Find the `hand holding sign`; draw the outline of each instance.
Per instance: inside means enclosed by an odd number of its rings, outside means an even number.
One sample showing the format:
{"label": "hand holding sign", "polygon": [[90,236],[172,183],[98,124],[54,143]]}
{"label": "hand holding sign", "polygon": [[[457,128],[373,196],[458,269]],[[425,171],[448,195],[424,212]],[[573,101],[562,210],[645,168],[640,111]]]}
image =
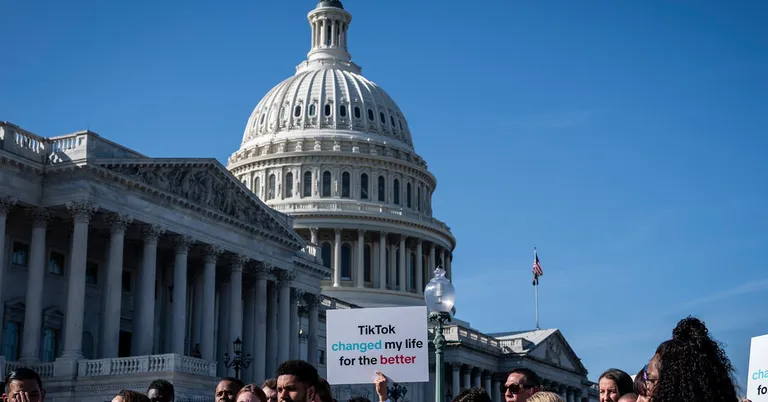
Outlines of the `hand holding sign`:
{"label": "hand holding sign", "polygon": [[380,372],[376,372],[377,375],[374,381],[374,386],[376,393],[379,397],[379,402],[384,402],[388,399],[387,390],[387,385],[388,381],[386,376]]}

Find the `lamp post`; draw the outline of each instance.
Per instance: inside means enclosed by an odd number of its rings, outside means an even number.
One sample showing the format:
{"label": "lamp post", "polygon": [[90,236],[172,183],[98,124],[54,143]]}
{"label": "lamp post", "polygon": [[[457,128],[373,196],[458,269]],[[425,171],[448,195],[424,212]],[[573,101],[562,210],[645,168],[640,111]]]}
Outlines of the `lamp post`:
{"label": "lamp post", "polygon": [[233,343],[233,349],[234,355],[232,359],[230,359],[229,353],[225,353],[223,357],[223,362],[227,368],[234,368],[235,374],[235,378],[240,379],[240,371],[248,368],[252,362],[252,358],[250,354],[246,354],[243,358],[242,351],[242,340],[238,337]]}
{"label": "lamp post", "polygon": [[443,354],[443,349],[445,345],[445,339],[443,333],[443,324],[451,321],[451,314],[454,310],[455,290],[449,279],[445,277],[446,272],[442,267],[438,266],[434,272],[434,276],[426,286],[424,292],[425,301],[429,311],[429,320],[436,322],[435,333],[433,340],[435,350],[435,355],[436,369],[435,402],[442,402],[443,392],[442,388],[443,382],[443,367],[444,363]]}
{"label": "lamp post", "polygon": [[404,398],[408,391],[406,387],[402,386],[397,383],[393,383],[392,386],[387,388],[387,395],[388,399],[392,402],[398,402],[402,398]]}

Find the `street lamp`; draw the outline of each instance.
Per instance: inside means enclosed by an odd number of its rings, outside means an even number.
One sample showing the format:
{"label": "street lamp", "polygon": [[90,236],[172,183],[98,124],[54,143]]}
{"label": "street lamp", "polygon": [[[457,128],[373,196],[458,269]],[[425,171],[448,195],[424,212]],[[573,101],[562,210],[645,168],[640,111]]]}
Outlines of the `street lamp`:
{"label": "street lamp", "polygon": [[398,402],[402,398],[404,398],[408,391],[407,387],[402,386],[397,383],[393,383],[392,386],[387,388],[387,395],[388,399],[392,402]]}
{"label": "street lamp", "polygon": [[248,368],[252,362],[252,358],[250,354],[246,354],[243,358],[242,353],[242,340],[238,337],[233,343],[234,356],[230,361],[230,357],[228,353],[225,353],[223,357],[223,362],[227,368],[234,368],[235,374],[235,378],[240,379],[240,371]]}
{"label": "street lamp", "polygon": [[435,375],[436,381],[435,398],[436,402],[442,402],[443,393],[442,389],[443,381],[443,349],[445,345],[445,339],[443,333],[443,324],[451,321],[451,312],[454,311],[455,292],[454,288],[449,279],[445,277],[445,270],[439,266],[434,270],[434,276],[426,286],[424,292],[425,301],[429,311],[429,319],[436,323],[435,335],[433,339],[433,343],[435,347],[436,365],[436,371]]}

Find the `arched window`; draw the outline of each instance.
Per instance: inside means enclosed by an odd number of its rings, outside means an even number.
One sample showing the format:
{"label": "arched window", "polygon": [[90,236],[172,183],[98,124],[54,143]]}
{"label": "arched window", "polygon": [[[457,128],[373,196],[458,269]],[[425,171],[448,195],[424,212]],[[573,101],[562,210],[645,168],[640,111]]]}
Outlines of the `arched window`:
{"label": "arched window", "polygon": [[408,208],[411,208],[412,206],[412,187],[411,183],[407,183],[406,188],[406,203]]}
{"label": "arched window", "polygon": [[300,117],[301,115],[301,107],[300,105],[296,105],[294,109],[294,117]]}
{"label": "arched window", "polygon": [[343,172],[342,175],[342,192],[341,197],[344,198],[350,198],[350,174],[347,172]]}
{"label": "arched window", "polygon": [[386,182],[384,176],[379,176],[378,181],[378,201],[381,202],[385,202],[386,200]]}
{"label": "arched window", "polygon": [[324,108],[324,115],[326,116],[330,116],[332,112],[332,108],[330,104],[326,104]]}
{"label": "arched window", "polygon": [[3,340],[3,353],[7,361],[17,361],[19,352],[20,325],[15,322],[9,321],[5,324]]}
{"label": "arched window", "polygon": [[360,198],[366,201],[369,197],[368,179],[368,175],[366,173],[362,173],[360,177]]}
{"label": "arched window", "polygon": [[41,362],[53,362],[56,356],[57,347],[58,343],[58,331],[54,329],[50,328],[45,328],[43,334],[41,357]]}
{"label": "arched window", "polygon": [[329,171],[325,171],[324,173],[323,171],[322,184],[322,192],[321,196],[324,197],[330,197],[331,195],[331,174]]}
{"label": "arched window", "polygon": [[258,176],[254,178],[254,183],[252,191],[254,192],[257,197],[261,198],[260,189],[260,179]]}
{"label": "arched window", "polygon": [[303,196],[306,197],[311,197],[312,189],[312,172],[308,171],[304,173],[303,184]]}
{"label": "arched window", "polygon": [[352,249],[350,243],[343,243],[341,249],[341,280],[351,280],[351,253]]}
{"label": "arched window", "polygon": [[372,282],[372,262],[371,260],[372,254],[370,245],[366,244],[364,247],[364,282]]}
{"label": "arched window", "polygon": [[342,117],[346,117],[347,113],[347,110],[345,105],[340,105],[339,111],[339,115]]}
{"label": "arched window", "polygon": [[293,197],[293,174],[292,172],[288,172],[285,177],[285,198],[288,198]]}
{"label": "arched window", "polygon": [[357,106],[355,106],[354,110],[354,114],[355,118],[359,119],[361,116],[361,111],[359,107]]}
{"label": "arched window", "polygon": [[380,112],[380,120],[382,124],[386,124],[386,120],[385,115],[383,112]]}
{"label": "arched window", "polygon": [[416,286],[416,255],[413,253],[409,253],[409,274],[410,282],[408,288],[410,290],[415,290]]}
{"label": "arched window", "polygon": [[369,108],[368,111],[368,117],[370,121],[374,121],[374,114],[373,110]]}
{"label": "arched window", "polygon": [[398,179],[394,179],[393,184],[393,191],[394,197],[393,195],[394,201],[393,199],[394,204],[400,205],[400,183]]}
{"label": "arched window", "polygon": [[332,248],[330,243],[328,242],[323,242],[321,246],[321,256],[323,264],[325,267],[330,269],[332,265]]}
{"label": "arched window", "polygon": [[422,190],[420,186],[418,187],[417,188],[417,210],[420,211],[421,211],[421,206]]}
{"label": "arched window", "polygon": [[276,196],[276,179],[275,174],[270,174],[268,180],[268,200],[273,200]]}
{"label": "arched window", "polygon": [[263,124],[265,120],[266,116],[267,115],[263,113],[261,116],[260,120],[260,124]]}
{"label": "arched window", "polygon": [[393,116],[390,116],[391,125],[393,128],[397,125],[395,125],[395,120]]}
{"label": "arched window", "polygon": [[400,129],[402,132],[403,128],[402,120],[398,120]]}
{"label": "arched window", "polygon": [[309,115],[311,116],[315,116],[316,112],[316,106],[315,104],[311,104],[309,108]]}

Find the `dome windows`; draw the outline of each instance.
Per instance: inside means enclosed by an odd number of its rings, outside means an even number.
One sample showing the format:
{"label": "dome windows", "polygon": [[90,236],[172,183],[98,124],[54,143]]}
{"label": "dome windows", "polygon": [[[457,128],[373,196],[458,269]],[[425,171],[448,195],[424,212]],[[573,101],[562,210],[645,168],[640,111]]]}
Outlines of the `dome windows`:
{"label": "dome windows", "polygon": [[406,205],[408,208],[412,208],[412,187],[411,183],[407,183],[406,188]]}
{"label": "dome windows", "polygon": [[316,112],[316,106],[314,103],[310,105],[309,110],[309,116],[315,116]]}
{"label": "dome windows", "polygon": [[396,127],[395,120],[393,116],[390,116],[391,125],[394,129]]}
{"label": "dome windows", "polygon": [[394,179],[393,184],[393,196],[394,194],[393,200],[394,204],[400,205],[400,182],[398,179]]}
{"label": "dome windows", "polygon": [[385,176],[379,176],[378,179],[378,201],[381,202],[386,202],[386,181],[384,177]]}
{"label": "dome windows", "polygon": [[403,128],[402,120],[398,120],[400,129],[402,132]]}
{"label": "dome windows", "polygon": [[340,105],[339,110],[339,115],[342,117],[346,117],[347,115],[347,109],[345,105]]}
{"label": "dome windows", "polygon": [[381,124],[386,124],[386,118],[384,113],[382,112],[380,112],[380,118]]}
{"label": "dome windows", "polygon": [[374,121],[374,113],[373,109],[368,108],[368,118],[370,121]]}
{"label": "dome windows", "polygon": [[301,115],[301,105],[296,105],[294,109],[294,117],[300,117]]}
{"label": "dome windows", "polygon": [[266,116],[266,114],[261,114],[260,123],[258,124],[264,124]]}
{"label": "dome windows", "polygon": [[348,172],[343,172],[342,175],[342,184],[341,197],[344,198],[350,198],[351,194],[350,187],[351,189],[350,180],[350,173]]}
{"label": "dome windows", "polygon": [[275,198],[276,194],[275,195],[276,189],[276,179],[275,174],[270,174],[268,178],[268,200],[271,200]]}
{"label": "dome windows", "polygon": [[303,192],[302,196],[305,197],[311,197],[312,189],[312,174],[309,170],[304,173],[303,184]]}
{"label": "dome windows", "polygon": [[326,117],[331,116],[332,112],[332,108],[330,104],[326,104],[324,107],[324,114]]}
{"label": "dome windows", "polygon": [[360,198],[363,200],[367,200],[369,197],[369,189],[368,176],[366,173],[362,173],[360,179]]}
{"label": "dome windows", "polygon": [[330,171],[325,171],[323,172],[322,183],[322,192],[321,196],[324,197],[330,197],[331,195],[331,175]]}
{"label": "dome windows", "polygon": [[288,172],[285,177],[285,198],[289,198],[293,197],[293,174],[292,172]]}
{"label": "dome windows", "polygon": [[360,119],[361,117],[361,111],[359,107],[357,106],[355,106],[354,109],[354,114],[355,118]]}

